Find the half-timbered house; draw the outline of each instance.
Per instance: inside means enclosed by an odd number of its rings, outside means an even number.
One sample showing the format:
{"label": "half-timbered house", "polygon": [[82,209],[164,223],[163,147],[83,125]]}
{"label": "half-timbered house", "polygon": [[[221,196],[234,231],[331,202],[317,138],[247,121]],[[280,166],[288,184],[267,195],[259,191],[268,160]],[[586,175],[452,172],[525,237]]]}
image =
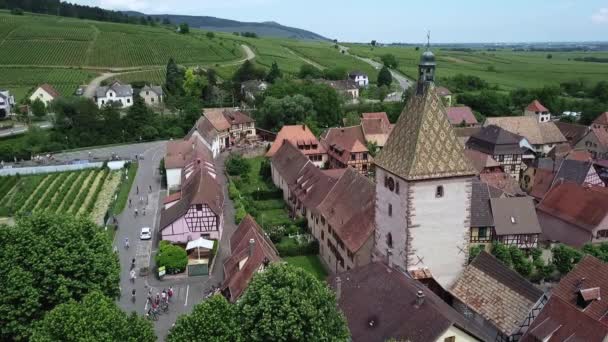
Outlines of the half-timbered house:
{"label": "half-timbered house", "polygon": [[360,125],[351,127],[335,128],[329,128],[321,138],[321,142],[323,143],[328,154],[329,168],[341,168],[352,167],[360,173],[366,175],[371,171],[373,163],[373,159],[366,146],[366,142],[362,127]]}
{"label": "half-timbered house", "polygon": [[493,226],[492,239],[507,245],[513,245],[521,249],[529,249],[538,247],[538,241],[541,233],[541,229],[535,209],[534,203],[532,197],[509,197],[505,198],[490,198],[493,221]]}

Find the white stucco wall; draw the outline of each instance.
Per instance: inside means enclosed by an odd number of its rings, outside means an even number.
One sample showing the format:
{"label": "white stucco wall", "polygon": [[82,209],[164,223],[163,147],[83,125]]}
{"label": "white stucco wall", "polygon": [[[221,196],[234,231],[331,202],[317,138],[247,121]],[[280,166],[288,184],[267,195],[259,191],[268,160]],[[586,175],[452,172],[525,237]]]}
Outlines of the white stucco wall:
{"label": "white stucco wall", "polygon": [[97,100],[97,104],[99,108],[100,108],[109,103],[110,102],[114,102],[118,103],[122,102],[122,108],[131,107],[133,104],[133,100],[132,96],[124,97],[117,97],[117,95],[113,90],[112,92],[111,90],[107,92],[105,97],[99,97]]}
{"label": "white stucco wall", "polygon": [[455,342],[468,342],[479,341],[462,330],[452,325],[435,341],[440,342],[444,342],[446,338],[453,337],[455,337]]}
{"label": "white stucco wall", "polygon": [[181,184],[181,176],[182,172],[181,168],[177,168],[173,169],[168,169],[166,170],[167,174],[166,173],[167,179],[167,188],[170,190],[176,190],[180,188]]}
{"label": "white stucco wall", "polygon": [[[384,177],[389,173],[378,167],[376,173],[376,206],[376,253],[382,261],[386,261],[387,239],[388,232],[392,234],[393,248],[390,258],[392,263],[402,269],[409,270],[428,268],[439,283],[445,288],[449,288],[462,271],[467,261],[468,253],[471,180],[467,178],[433,180],[408,183],[394,176],[392,177],[400,183],[400,191],[398,195],[384,186]],[[444,186],[444,197],[436,198],[437,186]],[[392,216],[388,215],[388,204],[392,204]],[[409,223],[406,219],[409,211]]]}
{"label": "white stucco wall", "polygon": [[47,107],[54,99],[54,97],[53,97],[42,88],[38,87],[30,97],[30,101],[34,102],[36,99],[40,99]]}

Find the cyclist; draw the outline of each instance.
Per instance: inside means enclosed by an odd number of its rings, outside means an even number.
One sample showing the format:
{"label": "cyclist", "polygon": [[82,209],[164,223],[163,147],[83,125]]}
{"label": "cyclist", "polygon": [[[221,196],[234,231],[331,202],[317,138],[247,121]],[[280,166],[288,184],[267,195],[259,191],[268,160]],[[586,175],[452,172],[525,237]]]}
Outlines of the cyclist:
{"label": "cyclist", "polygon": [[134,282],[136,278],[135,270],[131,270],[130,273],[130,278],[132,282]]}
{"label": "cyclist", "polygon": [[138,216],[138,210],[136,207],[134,210],[134,215],[137,216]]}
{"label": "cyclist", "polygon": [[124,241],[125,248],[127,248],[128,250],[129,246],[129,239],[127,238],[125,238],[125,243]]}
{"label": "cyclist", "polygon": [[136,296],[136,289],[132,289],[132,300],[135,300]]}
{"label": "cyclist", "polygon": [[133,258],[132,261],[131,266],[131,270],[135,268],[135,258]]}
{"label": "cyclist", "polygon": [[168,299],[170,300],[173,295],[173,289],[174,288],[170,287],[167,293],[168,295]]}

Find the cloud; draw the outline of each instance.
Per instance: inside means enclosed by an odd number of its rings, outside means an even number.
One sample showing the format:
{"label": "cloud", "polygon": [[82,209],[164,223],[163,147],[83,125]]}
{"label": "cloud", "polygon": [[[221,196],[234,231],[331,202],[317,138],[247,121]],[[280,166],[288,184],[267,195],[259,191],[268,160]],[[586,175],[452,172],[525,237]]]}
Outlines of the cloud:
{"label": "cloud", "polygon": [[597,12],[592,15],[591,18],[592,22],[598,24],[608,24],[608,8],[600,8]]}
{"label": "cloud", "polygon": [[166,9],[166,6],[155,4],[154,5],[154,1],[144,0],[132,0],[128,1],[120,0],[101,0],[97,1],[99,7],[107,9],[118,10],[125,10],[147,12],[155,12]]}

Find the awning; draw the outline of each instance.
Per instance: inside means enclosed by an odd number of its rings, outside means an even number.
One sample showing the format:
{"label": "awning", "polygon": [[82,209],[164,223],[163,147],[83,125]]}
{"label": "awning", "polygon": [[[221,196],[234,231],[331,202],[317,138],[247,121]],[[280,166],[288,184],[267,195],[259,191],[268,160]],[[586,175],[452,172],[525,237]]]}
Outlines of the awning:
{"label": "awning", "polygon": [[213,248],[214,242],[210,240],[207,240],[202,237],[198,239],[193,241],[188,242],[187,245],[186,250],[190,250],[196,248],[204,248],[210,250],[214,249]]}

